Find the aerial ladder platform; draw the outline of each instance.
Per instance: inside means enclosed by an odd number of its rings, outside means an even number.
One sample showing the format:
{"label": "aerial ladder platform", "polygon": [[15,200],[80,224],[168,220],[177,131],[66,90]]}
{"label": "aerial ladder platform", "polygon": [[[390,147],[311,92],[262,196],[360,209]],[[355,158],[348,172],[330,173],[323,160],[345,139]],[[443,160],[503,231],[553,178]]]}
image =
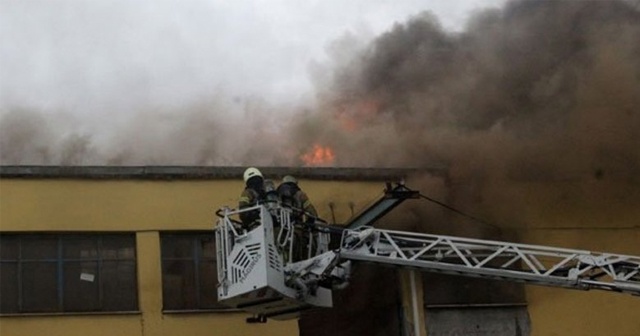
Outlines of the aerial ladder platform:
{"label": "aerial ladder platform", "polygon": [[[636,256],[563,248],[380,229],[373,228],[372,224],[405,200],[417,198],[419,193],[400,184],[393,187],[388,183],[383,195],[376,201],[342,227],[323,224],[319,220],[311,226],[291,221],[293,209],[287,208],[276,201],[268,202],[243,210],[224,208],[217,212],[219,217],[216,228],[216,245],[218,261],[218,298],[221,303],[252,313],[261,319],[296,319],[301,311],[315,307],[332,307],[332,291],[343,288],[349,284],[352,262],[365,262],[423,271],[519,282],[531,284],[582,290],[603,290],[640,296],[640,257]],[[255,227],[245,228],[234,218],[242,211],[259,211],[260,219]],[[339,244],[330,244],[330,236],[339,237]]]}

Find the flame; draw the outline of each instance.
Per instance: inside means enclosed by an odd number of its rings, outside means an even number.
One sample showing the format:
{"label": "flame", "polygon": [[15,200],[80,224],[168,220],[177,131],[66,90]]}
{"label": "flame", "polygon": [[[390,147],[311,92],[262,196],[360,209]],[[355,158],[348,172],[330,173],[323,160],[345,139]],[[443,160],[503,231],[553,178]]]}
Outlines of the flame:
{"label": "flame", "polygon": [[333,164],[335,160],[335,154],[332,148],[327,146],[322,146],[318,144],[314,144],[312,149],[308,151],[300,157],[306,166],[329,166]]}

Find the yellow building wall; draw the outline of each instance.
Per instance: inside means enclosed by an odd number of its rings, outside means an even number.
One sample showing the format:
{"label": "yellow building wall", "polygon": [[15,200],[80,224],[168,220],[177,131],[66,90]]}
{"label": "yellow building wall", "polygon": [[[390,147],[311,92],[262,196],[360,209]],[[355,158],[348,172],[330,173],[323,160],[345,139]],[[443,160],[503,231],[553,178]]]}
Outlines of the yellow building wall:
{"label": "yellow building wall", "polygon": [[[599,291],[588,291],[570,290],[537,286],[526,286],[525,288],[532,328],[532,336],[591,335],[595,336],[600,335],[635,336],[640,335],[640,297],[630,295]],[[598,251],[606,250],[607,252],[640,255],[640,229],[605,229],[549,229],[531,230],[524,234],[523,238],[527,243],[584,249]]]}
{"label": "yellow building wall", "polygon": [[[455,197],[467,196],[452,204],[466,213],[491,221],[501,226],[506,237],[512,237],[520,243],[640,256],[640,188],[629,181],[608,179],[602,181],[585,177],[563,180],[534,179],[518,181],[491,181],[479,186],[470,181],[453,181],[451,188],[456,191]],[[640,297],[631,295],[593,290],[585,291],[529,285],[524,285],[525,294],[531,325],[531,336],[570,335],[592,336],[609,335],[640,336]],[[408,185],[414,187],[431,185],[421,191],[425,194],[441,200],[445,200],[447,188],[439,186],[438,181],[410,179]],[[474,234],[473,221],[468,221],[464,228]],[[461,218],[453,213],[450,218]]]}
{"label": "yellow building wall", "polygon": [[[626,181],[607,181],[603,187],[601,181],[589,179],[563,182],[543,182],[539,181],[519,184],[515,188],[519,193],[514,193],[514,203],[523,205],[518,208],[525,212],[526,223],[519,223],[523,226],[516,229],[522,243],[581,249],[596,252],[607,252],[640,256],[640,189]],[[597,336],[602,335],[632,336],[640,335],[640,297],[630,295],[599,291],[584,291],[536,286],[525,286],[528,308],[532,325],[532,336],[567,335]]]}
{"label": "yellow building wall", "polygon": [[[214,212],[222,206],[236,207],[238,198],[243,188],[242,181],[228,180],[171,181],[117,180],[64,180],[2,179],[0,183],[0,230],[5,231],[65,231],[84,230],[107,231],[186,230],[212,229],[214,224]],[[301,180],[300,184],[308,194],[318,210],[321,218],[331,221],[333,217],[330,208],[332,202],[337,222],[345,222],[351,215],[350,203],[354,204],[356,212],[383,192],[384,186],[378,182],[351,182],[307,181]]]}
{"label": "yellow building wall", "polygon": [[[245,323],[246,313],[163,314],[159,230],[210,230],[214,224],[214,211],[224,205],[235,206],[243,186],[241,180],[132,180],[62,179],[0,179],[0,232],[56,231],[136,231],[140,313],[128,315],[105,314],[95,315],[33,316],[0,317],[0,335],[148,335],[298,335],[297,321],[280,322],[274,321],[259,325]],[[633,296],[593,291],[585,292],[536,286],[525,286],[533,335],[640,335],[640,299]],[[567,212],[546,213],[539,208],[530,210],[532,214],[540,214],[540,218],[529,216],[535,224],[517,230],[522,242],[527,243],[640,255],[640,229],[637,225],[640,212],[639,208],[621,212],[625,218],[612,219],[619,224],[604,228],[594,225],[597,216],[582,215],[566,218],[559,215]],[[300,184],[307,192],[324,219],[343,222],[376,198],[384,190],[381,182],[358,182],[301,180]],[[410,312],[405,278],[403,294],[405,311]],[[422,295],[417,303],[422,307]]]}
{"label": "yellow building wall", "polygon": [[[0,316],[0,336],[40,335],[55,336],[90,335],[94,336],[107,335],[191,335],[298,335],[297,321],[270,321],[266,324],[246,324],[245,319],[249,315],[238,312],[162,314],[162,287],[159,230],[210,230],[214,226],[214,211],[225,205],[235,207],[243,186],[242,181],[228,180],[160,180],[0,179],[0,232],[56,231],[136,231],[139,299],[139,314],[122,315],[112,314],[84,315]],[[384,186],[378,182],[337,182],[301,180],[300,184],[307,192],[323,218],[344,222],[351,214],[352,205],[356,212],[381,193]],[[330,210],[333,203],[334,216]]]}

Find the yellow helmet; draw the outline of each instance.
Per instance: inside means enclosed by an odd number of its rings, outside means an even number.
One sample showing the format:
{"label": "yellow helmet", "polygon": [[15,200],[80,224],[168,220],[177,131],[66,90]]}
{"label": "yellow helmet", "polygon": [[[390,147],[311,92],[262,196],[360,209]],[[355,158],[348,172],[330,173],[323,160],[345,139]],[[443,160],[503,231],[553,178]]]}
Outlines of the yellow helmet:
{"label": "yellow helmet", "polygon": [[245,184],[250,178],[257,176],[261,178],[263,178],[263,176],[261,172],[256,168],[255,167],[251,167],[246,169],[243,175]]}

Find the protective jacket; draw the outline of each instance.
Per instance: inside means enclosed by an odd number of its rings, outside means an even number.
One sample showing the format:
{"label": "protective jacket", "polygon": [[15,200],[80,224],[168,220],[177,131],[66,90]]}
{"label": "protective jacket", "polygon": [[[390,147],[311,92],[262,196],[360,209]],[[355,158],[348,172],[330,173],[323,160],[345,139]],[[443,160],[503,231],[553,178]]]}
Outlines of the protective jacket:
{"label": "protective jacket", "polygon": [[293,183],[283,183],[277,189],[280,199],[283,205],[290,207],[294,210],[293,215],[294,220],[301,222],[306,212],[306,220],[309,221],[317,218],[317,212],[306,193],[299,188],[297,184]]}
{"label": "protective jacket", "polygon": [[[248,187],[246,187],[243,191],[239,199],[239,208],[240,210],[257,205],[260,201],[264,200],[264,190],[258,190]],[[259,210],[251,210],[253,211],[244,212],[240,213],[240,218],[245,226],[249,226],[259,219],[260,215]]]}

